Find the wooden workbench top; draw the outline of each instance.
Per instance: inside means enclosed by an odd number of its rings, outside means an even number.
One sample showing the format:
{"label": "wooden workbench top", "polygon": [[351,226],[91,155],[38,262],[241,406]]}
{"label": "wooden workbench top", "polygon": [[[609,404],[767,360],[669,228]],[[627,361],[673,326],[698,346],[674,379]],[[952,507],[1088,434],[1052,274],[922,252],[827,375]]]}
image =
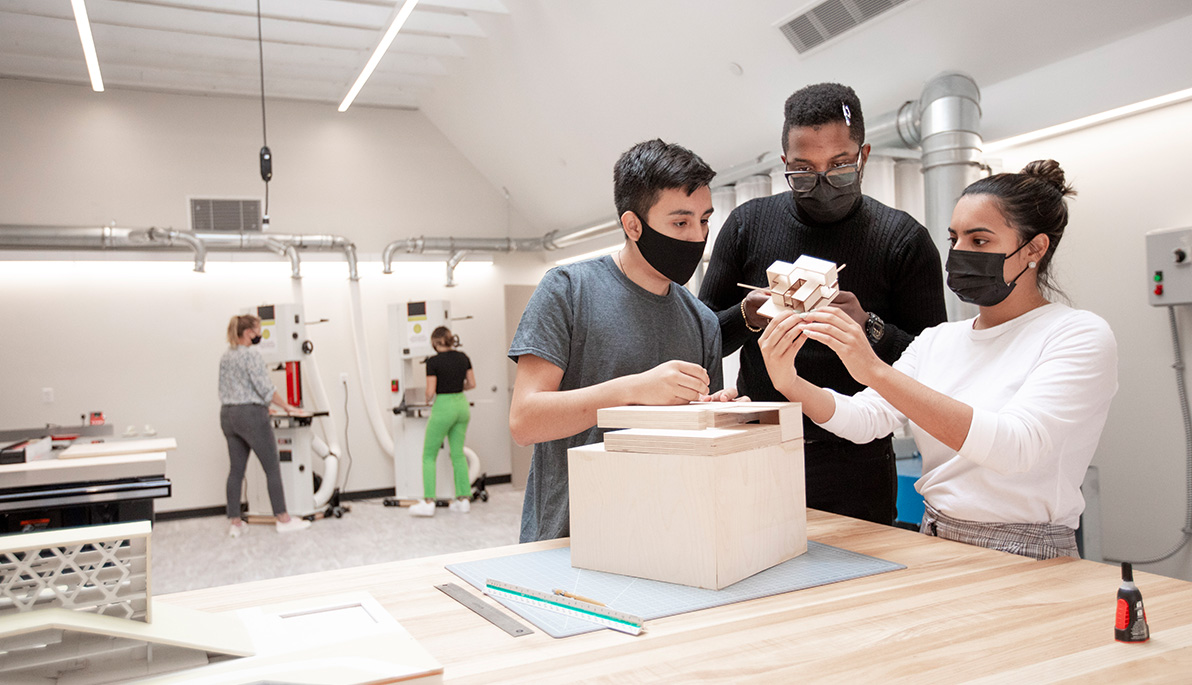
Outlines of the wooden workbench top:
{"label": "wooden workbench top", "polygon": [[164,596],[154,600],[213,612],[293,599],[361,590],[370,592],[445,668],[445,680],[454,683],[605,681],[609,682],[704,681],[735,682],[883,682],[950,683],[974,681],[1029,683],[1068,681],[1081,683],[1192,682],[1192,583],[1135,571],[1135,580],[1143,595],[1152,637],[1146,644],[1119,644],[1112,638],[1119,570],[1116,566],[1066,559],[1041,562],[811,510],[807,511],[809,539],[904,564],[908,569],[647,622],[647,632],[637,638],[608,630],[558,640],[541,633],[514,639],[433,587],[450,581],[476,591],[442,567],[447,564],[567,545],[566,539],[309,574]]}

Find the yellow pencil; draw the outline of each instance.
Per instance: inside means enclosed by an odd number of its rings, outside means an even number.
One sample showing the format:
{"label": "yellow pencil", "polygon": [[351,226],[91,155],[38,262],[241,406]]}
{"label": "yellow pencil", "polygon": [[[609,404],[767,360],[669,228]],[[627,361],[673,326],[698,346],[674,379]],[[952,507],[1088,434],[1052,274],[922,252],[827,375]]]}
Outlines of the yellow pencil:
{"label": "yellow pencil", "polygon": [[606,605],[598,601],[560,589],[554,589],[553,592],[555,595],[567,597],[575,600],[599,606],[606,606]]}

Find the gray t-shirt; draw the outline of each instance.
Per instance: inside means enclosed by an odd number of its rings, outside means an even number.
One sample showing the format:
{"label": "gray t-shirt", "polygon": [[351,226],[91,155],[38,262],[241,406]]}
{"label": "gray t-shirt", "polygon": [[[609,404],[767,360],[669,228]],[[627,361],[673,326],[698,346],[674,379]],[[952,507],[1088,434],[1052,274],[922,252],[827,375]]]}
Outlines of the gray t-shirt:
{"label": "gray t-shirt", "polygon": [[[672,359],[700,364],[709,373],[711,393],[723,388],[719,323],[715,315],[685,288],[672,283],[667,296],[655,295],[632,282],[620,271],[610,255],[551,269],[542,279],[527,305],[509,350],[509,357],[516,362],[522,353],[539,357],[564,370],[559,390],[571,390],[646,371]],[[603,430],[593,427],[571,437],[536,444],[525,493],[519,541],[528,542],[569,536],[568,449],[601,441]]]}

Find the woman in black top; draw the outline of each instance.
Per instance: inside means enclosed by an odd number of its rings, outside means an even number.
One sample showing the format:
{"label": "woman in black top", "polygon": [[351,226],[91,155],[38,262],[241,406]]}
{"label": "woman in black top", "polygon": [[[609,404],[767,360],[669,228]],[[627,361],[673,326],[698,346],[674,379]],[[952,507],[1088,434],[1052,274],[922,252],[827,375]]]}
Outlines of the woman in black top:
{"label": "woman in black top", "polygon": [[471,491],[466,460],[463,452],[465,435],[470,417],[469,403],[463,391],[477,387],[472,366],[466,354],[455,349],[458,343],[448,328],[440,326],[433,331],[430,339],[437,354],[426,361],[427,380],[426,393],[427,401],[433,403],[426,430],[423,455],[424,501],[411,506],[410,513],[416,516],[433,516],[435,511],[436,481],[436,458],[445,436],[449,443],[451,460],[453,465],[456,500],[451,503],[451,510],[463,513],[469,512]]}

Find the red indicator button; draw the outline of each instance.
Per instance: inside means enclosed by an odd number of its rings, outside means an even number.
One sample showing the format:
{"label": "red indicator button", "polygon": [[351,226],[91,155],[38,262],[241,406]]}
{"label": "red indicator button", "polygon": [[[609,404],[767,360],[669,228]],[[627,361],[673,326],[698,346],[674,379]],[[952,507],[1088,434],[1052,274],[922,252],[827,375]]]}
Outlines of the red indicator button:
{"label": "red indicator button", "polygon": [[1164,286],[1161,284],[1157,284],[1154,289],[1154,294],[1157,296],[1162,296],[1164,291]]}

